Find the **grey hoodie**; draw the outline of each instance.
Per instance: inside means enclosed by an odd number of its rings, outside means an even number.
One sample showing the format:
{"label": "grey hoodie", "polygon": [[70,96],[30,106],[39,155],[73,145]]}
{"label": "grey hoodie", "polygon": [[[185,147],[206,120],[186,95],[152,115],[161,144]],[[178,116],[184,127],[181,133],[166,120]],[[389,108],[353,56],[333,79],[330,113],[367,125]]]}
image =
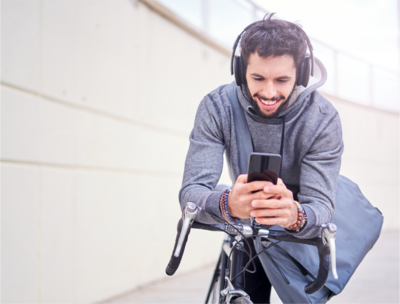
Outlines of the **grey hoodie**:
{"label": "grey hoodie", "polygon": [[[319,60],[315,59],[314,77],[311,77],[307,88],[299,87],[295,90],[289,102],[289,106],[276,118],[268,119],[257,116],[239,86],[237,90],[239,101],[244,110],[246,119],[249,126],[255,152],[274,153],[279,155],[282,137],[283,141],[283,148],[281,177],[286,186],[293,191],[296,198],[302,205],[308,217],[307,225],[295,235],[301,238],[309,238],[314,237],[320,229],[306,229],[315,225],[319,226],[332,220],[334,209],[335,196],[343,148],[341,125],[338,113],[330,103],[315,90],[324,84],[327,76],[325,68]],[[190,145],[186,160],[182,187],[179,194],[179,198],[181,206],[190,201],[197,203],[200,207],[222,218],[219,202],[222,193],[214,190],[222,173],[224,151],[229,168],[230,176],[234,184],[239,174],[238,157],[233,113],[230,102],[227,98],[226,84],[206,95],[198,107],[193,130],[190,135]],[[203,212],[197,216],[196,220],[205,223],[215,223],[216,219]],[[285,126],[283,137],[283,122]]]}

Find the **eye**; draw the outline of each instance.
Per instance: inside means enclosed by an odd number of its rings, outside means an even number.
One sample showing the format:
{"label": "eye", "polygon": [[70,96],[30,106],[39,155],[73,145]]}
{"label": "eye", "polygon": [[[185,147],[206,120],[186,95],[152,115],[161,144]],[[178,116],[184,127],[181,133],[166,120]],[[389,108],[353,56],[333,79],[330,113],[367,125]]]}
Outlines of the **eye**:
{"label": "eye", "polygon": [[264,78],[254,77],[252,78],[256,81],[262,81],[263,79]]}
{"label": "eye", "polygon": [[288,79],[278,79],[277,81],[280,83],[284,83],[288,82]]}

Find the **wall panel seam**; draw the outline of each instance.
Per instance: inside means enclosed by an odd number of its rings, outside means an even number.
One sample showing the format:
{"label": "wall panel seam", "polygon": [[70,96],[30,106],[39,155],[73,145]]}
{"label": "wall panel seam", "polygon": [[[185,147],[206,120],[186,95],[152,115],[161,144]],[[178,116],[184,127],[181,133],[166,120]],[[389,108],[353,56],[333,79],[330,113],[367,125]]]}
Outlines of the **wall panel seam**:
{"label": "wall panel seam", "polygon": [[324,87],[322,86],[321,88],[316,91],[318,91],[327,99],[332,103],[337,102],[353,106],[374,112],[379,112],[384,114],[388,114],[397,118],[400,118],[400,113],[393,111],[376,107],[369,105],[367,105],[356,102],[346,99],[340,98],[342,97],[337,96],[324,92]]}
{"label": "wall panel seam", "polygon": [[162,17],[163,17],[183,30],[201,41],[206,44],[225,55],[229,58],[231,57],[231,51],[214,40],[204,33],[201,32],[189,25],[184,21],[176,14],[161,4],[156,1],[152,0],[137,0],[139,1],[147,6],[151,10],[155,12]]}
{"label": "wall panel seam", "polygon": [[45,101],[59,104],[73,109],[82,111],[86,112],[111,119],[120,122],[126,123],[134,126],[153,131],[160,133],[174,136],[187,139],[189,138],[189,132],[185,132],[164,128],[166,127],[160,127],[144,123],[143,122],[127,118],[113,113],[109,113],[98,109],[86,107],[58,99],[23,88],[16,85],[1,81],[1,85],[10,89],[25,93],[41,99]]}
{"label": "wall panel seam", "polygon": [[96,172],[115,173],[137,175],[170,177],[173,178],[177,178],[182,179],[182,172],[171,172],[153,171],[149,171],[137,169],[112,168],[100,167],[96,167],[77,165],[69,165],[49,163],[43,163],[31,161],[23,161],[8,159],[1,159],[1,164],[15,165],[30,166],[34,166],[42,168],[42,167],[47,168],[54,168],[72,170],[91,171]]}

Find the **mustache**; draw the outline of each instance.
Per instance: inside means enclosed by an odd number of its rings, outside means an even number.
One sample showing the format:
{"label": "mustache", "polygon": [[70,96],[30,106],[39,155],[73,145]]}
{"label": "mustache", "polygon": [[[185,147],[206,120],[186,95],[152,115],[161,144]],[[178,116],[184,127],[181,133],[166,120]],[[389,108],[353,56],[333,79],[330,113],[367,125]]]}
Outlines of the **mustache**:
{"label": "mustache", "polygon": [[268,101],[268,100],[272,101],[276,101],[282,99],[280,100],[285,100],[285,97],[283,95],[277,96],[271,97],[273,98],[268,98],[264,96],[257,93],[256,92],[253,96],[254,98],[258,97],[263,100]]}

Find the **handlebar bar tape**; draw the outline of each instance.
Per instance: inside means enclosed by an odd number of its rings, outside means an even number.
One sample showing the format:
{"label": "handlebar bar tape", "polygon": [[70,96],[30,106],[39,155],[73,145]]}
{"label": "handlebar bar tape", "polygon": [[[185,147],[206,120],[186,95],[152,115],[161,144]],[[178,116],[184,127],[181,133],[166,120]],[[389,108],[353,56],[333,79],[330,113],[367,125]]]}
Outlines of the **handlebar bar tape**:
{"label": "handlebar bar tape", "polygon": [[166,274],[170,276],[171,276],[175,273],[179,266],[183,255],[188,237],[189,234],[191,229],[192,223],[189,224],[189,228],[184,239],[179,256],[177,257],[173,256],[176,249],[180,235],[183,223],[183,219],[180,219],[177,226],[177,234],[173,251],[169,262],[166,268]]}
{"label": "handlebar bar tape", "polygon": [[311,245],[316,246],[318,250],[319,260],[319,267],[318,274],[315,280],[307,285],[306,285],[304,289],[307,294],[312,294],[318,291],[325,285],[328,278],[329,273],[330,261],[330,248],[324,245],[322,239],[317,237],[312,239],[300,239],[293,237],[288,238],[288,236],[285,232],[277,231],[270,231],[269,237],[273,239],[286,241],[287,242],[299,243]]}
{"label": "handlebar bar tape", "polygon": [[198,222],[194,221],[192,228],[197,229],[199,229],[211,231],[221,231],[225,232],[226,230],[226,225],[224,224],[205,224]]}
{"label": "handlebar bar tape", "polygon": [[319,268],[317,277],[313,282],[306,285],[304,289],[307,294],[312,294],[316,292],[322,288],[326,283],[329,274],[330,260],[330,249],[322,243],[322,239],[317,245],[319,258]]}

